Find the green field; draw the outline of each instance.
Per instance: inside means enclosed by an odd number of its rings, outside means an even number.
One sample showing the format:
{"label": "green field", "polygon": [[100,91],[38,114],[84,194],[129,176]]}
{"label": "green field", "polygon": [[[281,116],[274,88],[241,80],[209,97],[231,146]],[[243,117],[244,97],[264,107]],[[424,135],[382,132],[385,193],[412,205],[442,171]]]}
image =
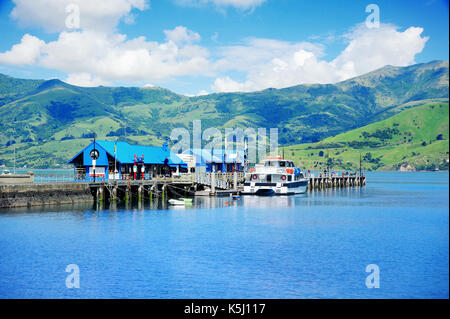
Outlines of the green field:
{"label": "green field", "polygon": [[[415,123],[422,128],[429,125],[433,134],[437,133],[433,120],[423,123],[421,119],[411,122],[412,128],[392,127],[398,130],[407,130],[415,139],[403,135],[400,140],[394,139],[380,143],[375,136],[360,137],[355,129],[382,121],[402,112],[429,103],[449,103],[449,67],[447,61],[433,61],[404,67],[387,66],[364,75],[333,84],[309,84],[280,89],[270,89],[254,92],[219,93],[195,97],[180,95],[162,88],[116,87],[77,87],[58,80],[32,80],[18,79],[0,74],[0,164],[13,165],[13,154],[16,149],[17,165],[39,168],[62,167],[81,148],[89,144],[95,132],[98,139],[126,141],[133,144],[160,145],[169,138],[172,129],[181,127],[192,130],[192,120],[201,120],[202,129],[213,127],[222,131],[226,128],[278,128],[280,146],[298,145],[289,148],[307,165],[315,168],[324,164],[324,156],[329,161],[334,158],[340,167],[353,168],[360,152],[368,153],[367,166],[372,169],[396,169],[402,161],[429,168],[432,164],[442,166],[438,162],[442,152],[437,147],[445,142],[435,140],[431,145],[421,146],[420,134],[424,134],[423,138],[428,143],[435,138],[416,130]],[[308,153],[305,148],[312,147],[319,141],[337,141],[335,136],[345,132],[351,135],[340,135],[353,144],[337,147],[333,155],[333,148],[327,148],[327,153],[320,157],[312,151]],[[387,153],[379,153],[379,147],[394,148]],[[436,153],[436,158],[430,158],[429,153]]]}
{"label": "green field", "polygon": [[358,170],[361,154],[363,169],[368,170],[398,170],[401,166],[417,170],[431,170],[436,168],[448,170],[449,152],[449,103],[430,103],[406,110],[385,120],[378,122],[325,139],[320,142],[284,147],[285,156],[293,159],[302,167],[306,169],[323,169],[327,167],[338,170]]}

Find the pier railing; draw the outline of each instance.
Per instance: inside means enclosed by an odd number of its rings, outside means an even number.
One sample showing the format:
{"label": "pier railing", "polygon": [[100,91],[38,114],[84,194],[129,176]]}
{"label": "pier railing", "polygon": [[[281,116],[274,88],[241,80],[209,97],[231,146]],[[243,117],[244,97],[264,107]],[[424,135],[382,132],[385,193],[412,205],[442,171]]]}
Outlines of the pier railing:
{"label": "pier railing", "polygon": [[50,172],[50,173],[38,171],[34,173],[34,183],[73,183],[74,179],[74,177],[73,173],[63,172]]}
{"label": "pier railing", "polygon": [[[129,181],[134,184],[144,182],[154,182],[190,184],[197,184],[206,186],[212,188],[224,190],[229,190],[235,187],[234,172],[224,173],[203,173],[197,172],[195,173],[182,173],[177,175],[152,177],[148,176],[143,180],[141,179],[134,180],[132,175],[125,179],[108,179],[97,178],[96,182],[120,182],[125,183]],[[350,186],[362,186],[366,185],[366,176],[353,173],[343,175],[333,174],[320,174],[307,174],[309,190],[327,188],[335,188]],[[35,170],[34,175],[34,184],[55,183],[74,183],[74,174],[65,170],[54,170],[50,171],[42,170]],[[236,172],[236,182],[237,186],[241,185],[244,181],[244,172]],[[94,180],[75,180],[77,182],[91,182]]]}
{"label": "pier railing", "polygon": [[319,177],[315,177],[314,175],[308,177],[308,190],[322,189],[329,188],[340,188],[344,187],[365,186],[366,184],[366,176],[357,174],[350,174],[342,176],[334,175],[319,175]]}
{"label": "pier railing", "polygon": [[[193,179],[193,183],[205,185],[210,187],[214,186],[216,188],[225,190],[233,188],[234,182],[234,173],[232,172],[230,173],[194,173],[192,177]],[[236,174],[237,182],[238,184],[242,182],[244,177],[244,172],[237,172]]]}

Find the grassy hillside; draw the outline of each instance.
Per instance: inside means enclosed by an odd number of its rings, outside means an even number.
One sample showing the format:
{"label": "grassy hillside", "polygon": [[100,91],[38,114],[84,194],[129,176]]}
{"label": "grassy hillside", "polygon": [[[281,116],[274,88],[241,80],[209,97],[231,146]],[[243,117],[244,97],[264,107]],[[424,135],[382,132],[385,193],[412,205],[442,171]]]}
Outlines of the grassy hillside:
{"label": "grassy hillside", "polygon": [[328,165],[331,169],[346,170],[359,170],[360,153],[363,159],[362,163],[365,170],[398,170],[401,166],[405,167],[409,165],[416,170],[427,170],[436,168],[448,169],[449,151],[449,103],[427,103],[404,111],[383,121],[378,122],[325,139],[318,143],[296,145],[285,148],[285,156],[293,159],[303,167],[307,169],[325,169]]}
{"label": "grassy hillside", "polygon": [[178,127],[191,128],[193,120],[201,120],[203,129],[216,127],[222,130],[226,127],[279,128],[279,144],[286,145],[317,142],[334,135],[385,119],[402,111],[429,102],[448,102],[448,62],[435,61],[430,63],[401,67],[387,66],[379,70],[336,84],[318,85],[301,85],[283,89],[268,89],[260,92],[215,94],[198,97],[186,97],[161,88],[105,87],[84,88],[70,85],[59,80],[22,80],[0,75],[0,161],[11,166],[14,147],[18,155],[18,165],[44,167],[61,165],[71,158],[74,145],[87,145],[95,131],[98,138],[113,140],[118,139],[132,143],[159,144],[169,137],[172,129]]}

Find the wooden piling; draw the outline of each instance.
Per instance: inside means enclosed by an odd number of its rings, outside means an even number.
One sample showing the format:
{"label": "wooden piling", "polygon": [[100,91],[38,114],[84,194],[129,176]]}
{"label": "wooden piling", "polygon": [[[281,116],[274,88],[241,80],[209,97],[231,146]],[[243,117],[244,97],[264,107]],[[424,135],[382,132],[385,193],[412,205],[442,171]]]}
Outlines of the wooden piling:
{"label": "wooden piling", "polygon": [[143,186],[141,184],[138,188],[138,201],[141,202],[143,197],[142,194],[143,190]]}

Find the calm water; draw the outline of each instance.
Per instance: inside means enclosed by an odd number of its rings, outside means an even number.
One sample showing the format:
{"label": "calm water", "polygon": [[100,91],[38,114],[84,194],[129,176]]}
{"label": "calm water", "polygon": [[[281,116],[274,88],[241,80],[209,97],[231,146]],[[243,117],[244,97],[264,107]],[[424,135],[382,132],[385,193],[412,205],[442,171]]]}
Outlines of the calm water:
{"label": "calm water", "polygon": [[[369,173],[369,184],[363,189],[330,190],[292,197],[246,197],[240,201],[223,198],[197,198],[192,208],[168,208],[162,204],[94,209],[89,206],[5,210],[0,212],[0,298],[449,298],[449,174],[437,173]],[[365,284],[367,264],[378,264],[380,271],[380,289],[368,289]],[[80,271],[80,289],[66,289],[67,264],[78,264]]]}
{"label": "calm water", "polygon": [[[19,168],[15,170],[17,174],[24,174],[30,171],[34,172],[34,179],[35,183],[43,183],[64,182],[73,182],[74,178],[74,169],[37,169],[31,168],[29,169]],[[8,168],[11,173],[15,172],[13,168]],[[0,169],[0,173],[4,170]]]}

